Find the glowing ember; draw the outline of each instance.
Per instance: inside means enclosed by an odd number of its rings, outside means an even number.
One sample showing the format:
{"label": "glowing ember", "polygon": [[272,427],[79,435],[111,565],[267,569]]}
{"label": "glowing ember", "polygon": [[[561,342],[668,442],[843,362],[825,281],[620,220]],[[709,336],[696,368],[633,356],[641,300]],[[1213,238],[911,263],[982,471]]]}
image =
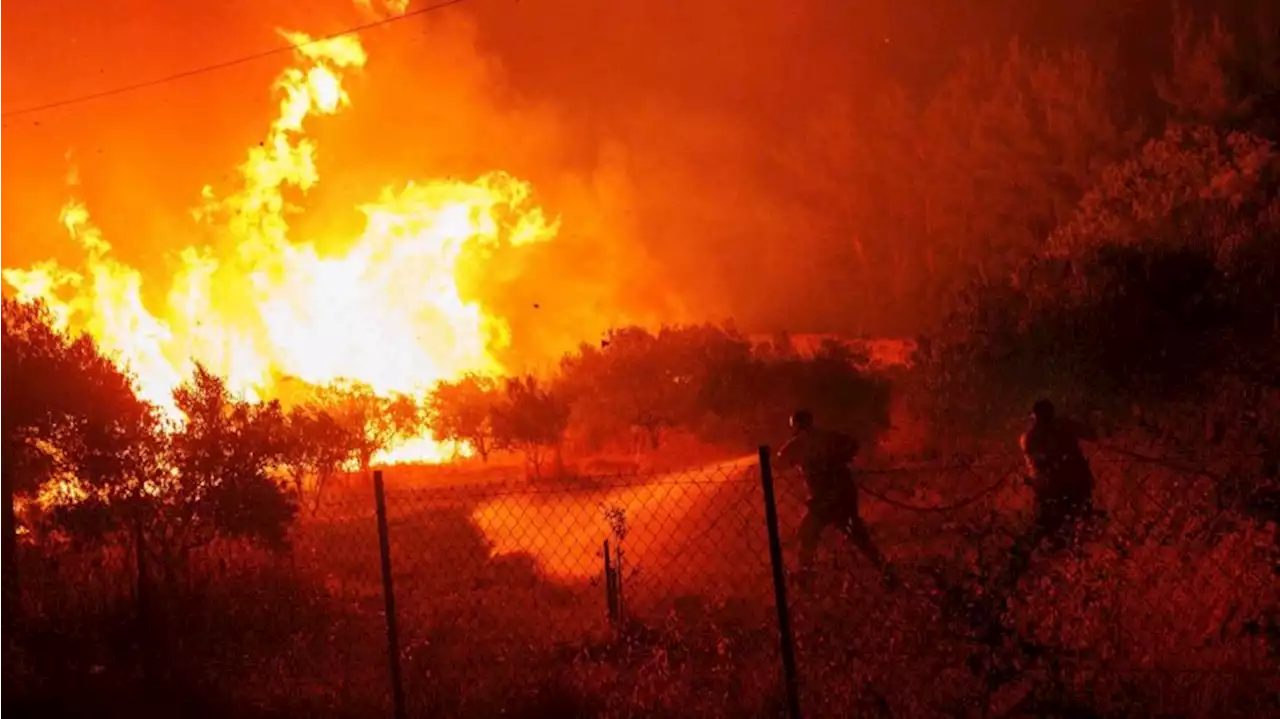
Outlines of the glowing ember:
{"label": "glowing ember", "polygon": [[[199,361],[225,378],[232,390],[254,400],[271,396],[277,378],[289,376],[318,385],[341,378],[361,381],[380,393],[403,392],[420,394],[439,381],[468,371],[491,372],[499,369],[489,350],[506,341],[507,325],[459,295],[457,276],[481,268],[486,254],[501,246],[546,241],[557,229],[530,200],[529,186],[499,172],[470,183],[445,180],[384,189],[378,200],[360,207],[366,219],[364,232],[339,253],[324,255],[310,242],[290,240],[285,189],[309,190],[318,180],[313,144],[304,134],[304,122],[316,115],[333,114],[350,102],[342,86],[343,72],[364,65],[365,53],[354,36],[314,42],[302,34],[282,33],[298,49],[299,67],[288,68],[277,81],[281,110],[262,144],[252,148],[240,169],[244,184],[233,196],[217,199],[209,187],[197,218],[229,236],[235,252],[217,253],[206,247],[188,247],[179,253],[180,268],[171,281],[164,311],[155,315],[144,305],[140,272],[112,258],[110,245],[91,222],[87,207],[73,199],[62,212],[62,223],[85,250],[84,266],[72,269],[47,261],[26,269],[4,270],[3,278],[23,300],[43,299],[61,327],[90,332],[104,350],[136,376],[139,395],[173,412],[171,391]],[[447,452],[428,436],[408,441],[384,454],[383,461],[439,461]]]}

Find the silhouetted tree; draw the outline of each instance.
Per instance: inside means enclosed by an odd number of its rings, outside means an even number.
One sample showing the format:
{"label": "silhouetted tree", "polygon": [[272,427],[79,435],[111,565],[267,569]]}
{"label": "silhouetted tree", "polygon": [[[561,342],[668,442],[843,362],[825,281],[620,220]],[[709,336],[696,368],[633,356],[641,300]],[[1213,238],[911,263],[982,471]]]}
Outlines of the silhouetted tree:
{"label": "silhouetted tree", "polygon": [[[1156,78],[1157,96],[1168,106],[1171,121],[1215,125],[1240,118],[1249,112],[1249,81],[1234,71],[1240,68],[1243,50],[1220,17],[1211,17],[1206,23],[1187,8],[1177,8],[1171,30],[1171,68]],[[1274,80],[1275,69],[1261,64],[1247,70],[1253,72],[1271,72]]]}
{"label": "silhouetted tree", "polygon": [[879,93],[874,101],[855,104],[841,97],[816,119],[801,145],[786,157],[791,190],[807,207],[820,208],[832,226],[821,231],[840,237],[849,249],[843,260],[859,281],[840,291],[840,298],[852,293],[865,324],[898,332],[934,323],[954,292],[973,276],[993,282],[1039,246],[1052,228],[1067,215],[1104,165],[1123,156],[1140,139],[1116,80],[1118,76],[1111,55],[1072,47],[1052,52],[1038,51],[1015,39],[1004,51],[968,51],[944,81],[920,100],[903,91]]}
{"label": "silhouetted tree", "polygon": [[1066,217],[1106,163],[1123,156],[1137,139],[1124,119],[1124,106],[1110,81],[1115,73],[1104,56],[1071,49],[1052,54],[1038,52],[1015,40],[1002,56],[987,52],[970,54],[925,109],[920,128],[922,147],[920,191],[926,194],[922,209],[935,269],[948,292],[956,290],[971,274],[983,281],[995,281],[1040,245],[1060,220]]}
{"label": "silhouetted tree", "polygon": [[790,358],[764,360],[754,374],[755,386],[750,391],[754,404],[757,443],[769,441],[785,430],[787,419],[794,410],[805,408],[813,412],[823,425],[849,431],[868,444],[887,427],[890,390],[887,381],[872,376],[863,370],[868,359],[844,342],[827,338],[810,356],[800,355]]}
{"label": "silhouetted tree", "polygon": [[285,415],[277,402],[257,404],[233,398],[222,380],[198,364],[191,378],[175,390],[173,398],[186,419],[170,439],[171,474],[153,493],[159,509],[162,536],[158,547],[171,558],[180,558],[188,551],[220,537],[249,539],[274,547],[282,547],[297,508],[291,496],[272,475],[285,459],[289,440]]}
{"label": "silhouetted tree", "polygon": [[[1186,56],[1174,59],[1178,80],[1161,83],[1176,112],[1162,134],[1136,149],[1129,158],[1106,167],[1072,213],[1055,228],[1041,250],[999,281],[973,282],[952,311],[931,359],[932,393],[955,419],[970,425],[1008,416],[1038,393],[1051,392],[1074,401],[1127,412],[1133,404],[1171,407],[1188,399],[1201,405],[1227,375],[1265,384],[1276,378],[1273,361],[1280,321],[1276,240],[1280,233],[1280,153],[1267,137],[1241,129],[1235,100],[1213,100],[1234,94],[1227,79],[1209,77],[1224,70],[1223,50],[1232,46],[1219,25],[1206,41],[1175,43]],[[1210,103],[1197,109],[1184,104],[1192,99]]]}
{"label": "silhouetted tree", "polygon": [[642,328],[632,327],[611,331],[600,348],[583,344],[578,353],[566,357],[561,363],[561,382],[573,393],[575,414],[592,427],[617,438],[634,429],[642,430],[650,448],[658,448],[663,430],[676,426],[682,399],[692,391],[686,379],[680,376],[682,368],[677,365],[678,356],[667,352],[668,345]]}
{"label": "silhouetted tree", "polygon": [[299,504],[308,507],[313,514],[318,511],[326,485],[348,462],[358,459],[360,439],[325,411],[309,406],[296,406],[288,412],[282,463],[292,482]]}
{"label": "silhouetted tree", "polygon": [[140,438],[148,438],[155,421],[149,408],[135,396],[128,377],[118,370],[87,335],[71,336],[55,330],[50,316],[42,305],[3,299],[3,410],[0,414],[3,433],[4,541],[5,612],[16,609],[16,530],[15,499],[32,496],[50,479],[109,483],[129,474],[136,464],[146,461],[138,452]]}
{"label": "silhouetted tree", "polygon": [[86,484],[87,494],[59,504],[52,513],[52,522],[81,541],[106,541],[127,534],[130,541],[144,541],[148,553],[158,560],[167,577],[182,569],[190,552],[218,539],[242,539],[276,549],[283,548],[297,508],[294,498],[276,478],[277,470],[285,465],[290,439],[285,416],[277,402],[258,404],[234,398],[220,378],[197,364],[191,377],[174,391],[174,401],[183,418],[166,426],[154,422],[151,432],[127,448],[129,472],[117,470]]}
{"label": "silhouetted tree", "polygon": [[344,429],[356,439],[356,454],[361,470],[367,472],[376,454],[391,447],[396,440],[411,438],[421,434],[426,425],[423,411],[414,398],[405,394],[380,395],[367,384],[353,381],[339,381],[318,389],[310,405],[327,413]]}
{"label": "silhouetted tree", "polygon": [[569,407],[563,399],[540,385],[534,376],[507,379],[504,401],[493,409],[493,426],[495,447],[523,452],[534,478],[540,478],[547,451],[553,451],[558,459],[569,417]]}
{"label": "silhouetted tree", "polygon": [[473,374],[467,374],[455,381],[443,381],[436,385],[428,399],[427,414],[427,425],[436,440],[468,444],[486,463],[493,443],[493,411],[500,398],[496,381],[492,378]]}

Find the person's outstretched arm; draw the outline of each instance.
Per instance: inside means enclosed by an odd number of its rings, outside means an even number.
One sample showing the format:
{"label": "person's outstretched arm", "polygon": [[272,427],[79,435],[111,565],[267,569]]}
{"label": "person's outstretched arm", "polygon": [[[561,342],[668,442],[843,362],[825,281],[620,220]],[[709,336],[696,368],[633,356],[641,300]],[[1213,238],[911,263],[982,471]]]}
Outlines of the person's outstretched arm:
{"label": "person's outstretched arm", "polygon": [[787,468],[795,464],[796,444],[798,438],[792,436],[778,451],[776,457],[781,468]]}

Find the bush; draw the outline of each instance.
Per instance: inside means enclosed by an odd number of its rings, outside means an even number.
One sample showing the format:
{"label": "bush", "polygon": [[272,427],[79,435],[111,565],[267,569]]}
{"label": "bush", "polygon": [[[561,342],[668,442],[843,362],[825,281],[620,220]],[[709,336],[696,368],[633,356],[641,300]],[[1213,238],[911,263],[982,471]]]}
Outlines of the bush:
{"label": "bush", "polygon": [[1044,253],[1027,261],[1007,280],[972,285],[922,361],[940,412],[991,429],[993,419],[1022,413],[1036,394],[1066,398],[1065,404],[1106,410],[1109,414],[1128,414],[1130,407],[1204,401],[1225,376],[1249,382],[1275,383],[1274,363],[1267,361],[1280,346],[1280,300],[1274,290],[1280,266],[1275,249],[1280,240],[1280,157],[1270,143],[1256,136],[1174,127],[1139,156],[1108,171],[1101,185],[1083,199],[1074,219],[1054,233]]}

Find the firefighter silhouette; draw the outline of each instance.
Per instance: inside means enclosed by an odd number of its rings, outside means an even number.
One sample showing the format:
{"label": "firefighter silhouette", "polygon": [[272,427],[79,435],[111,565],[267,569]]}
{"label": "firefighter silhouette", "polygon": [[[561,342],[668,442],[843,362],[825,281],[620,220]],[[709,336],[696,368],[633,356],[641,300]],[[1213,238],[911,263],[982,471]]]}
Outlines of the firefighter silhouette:
{"label": "firefighter silhouette", "polygon": [[792,415],[790,421],[793,437],[779,449],[778,458],[783,467],[798,467],[803,475],[810,496],[807,502],[807,509],[799,527],[801,577],[807,577],[812,571],[813,563],[822,533],[826,528],[834,526],[868,557],[885,576],[887,583],[893,585],[895,576],[890,565],[872,539],[868,528],[859,513],[858,490],[851,465],[859,450],[858,443],[850,435],[814,426],[813,414],[806,410],[799,410]]}

